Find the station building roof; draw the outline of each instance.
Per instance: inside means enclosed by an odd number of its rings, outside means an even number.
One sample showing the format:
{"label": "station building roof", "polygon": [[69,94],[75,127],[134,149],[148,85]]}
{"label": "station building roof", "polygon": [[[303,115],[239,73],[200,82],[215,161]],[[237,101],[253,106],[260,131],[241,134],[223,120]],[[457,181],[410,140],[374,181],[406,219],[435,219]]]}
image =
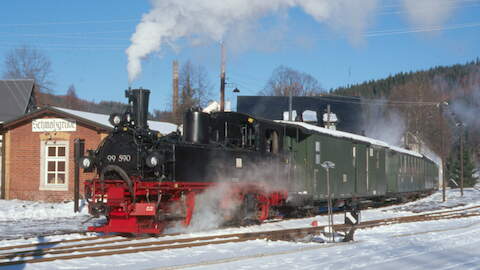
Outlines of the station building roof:
{"label": "station building roof", "polygon": [[8,121],[17,118],[34,109],[35,109],[34,88],[34,79],[14,79],[12,80],[0,80],[0,123]]}
{"label": "station building roof", "polygon": [[[7,130],[21,124],[46,115],[54,115],[65,118],[70,118],[100,131],[110,131],[113,127],[109,121],[109,115],[80,111],[57,107],[50,107],[48,106],[11,120],[4,123],[2,129]],[[151,129],[158,131],[163,134],[167,134],[177,130],[177,125],[168,122],[152,121],[148,121],[148,124]]]}

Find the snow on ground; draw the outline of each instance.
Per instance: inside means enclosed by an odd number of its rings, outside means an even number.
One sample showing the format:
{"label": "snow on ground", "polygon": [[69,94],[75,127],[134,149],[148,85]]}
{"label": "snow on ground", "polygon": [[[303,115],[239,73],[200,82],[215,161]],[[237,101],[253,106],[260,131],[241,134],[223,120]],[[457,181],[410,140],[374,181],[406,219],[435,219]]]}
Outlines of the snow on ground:
{"label": "snow on ground", "polygon": [[89,219],[87,208],[83,200],[80,205],[81,212],[77,213],[73,213],[74,206],[73,202],[63,203],[45,203],[28,201],[12,200],[0,200],[0,239],[7,239],[32,236],[42,234],[50,234],[65,231],[75,231],[84,230],[85,226],[93,224],[97,220],[82,223]]}
{"label": "snow on ground", "polygon": [[[123,255],[48,262],[8,267],[4,269],[112,269],[193,269],[373,269],[480,269],[480,217],[411,223],[379,227],[356,231],[355,242],[330,244],[256,240],[246,242],[226,244]],[[81,222],[87,218],[84,212],[75,215],[70,212],[74,207],[70,204],[45,204],[14,201],[0,201],[0,237],[11,238],[7,224],[12,221],[18,224],[27,223],[22,230],[26,234],[38,231],[39,227],[53,227],[44,229],[48,231],[73,225],[82,228]],[[362,220],[409,215],[424,211],[430,212],[452,207],[461,208],[480,204],[480,191],[473,189],[465,189],[464,197],[460,197],[459,190],[447,190],[447,202],[441,202],[442,196],[440,191],[426,198],[405,204],[362,211]],[[326,217],[319,216],[312,218],[290,220],[241,228],[231,228],[197,232],[189,232],[178,237],[192,237],[206,235],[301,227],[308,227],[313,220],[318,220],[320,224],[326,224]],[[0,241],[0,246],[68,238],[85,237],[80,235],[62,236]],[[335,217],[335,223],[343,223],[343,215],[338,213]]]}

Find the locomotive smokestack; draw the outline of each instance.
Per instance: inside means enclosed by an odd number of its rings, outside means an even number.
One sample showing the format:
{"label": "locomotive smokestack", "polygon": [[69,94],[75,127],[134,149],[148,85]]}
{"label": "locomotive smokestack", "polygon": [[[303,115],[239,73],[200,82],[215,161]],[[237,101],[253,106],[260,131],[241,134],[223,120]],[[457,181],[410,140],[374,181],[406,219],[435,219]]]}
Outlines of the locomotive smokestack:
{"label": "locomotive smokestack", "polygon": [[148,128],[147,120],[148,114],[149,97],[150,91],[146,89],[130,89],[126,90],[125,94],[129,101],[129,103],[132,103],[132,112],[136,127],[141,129]]}

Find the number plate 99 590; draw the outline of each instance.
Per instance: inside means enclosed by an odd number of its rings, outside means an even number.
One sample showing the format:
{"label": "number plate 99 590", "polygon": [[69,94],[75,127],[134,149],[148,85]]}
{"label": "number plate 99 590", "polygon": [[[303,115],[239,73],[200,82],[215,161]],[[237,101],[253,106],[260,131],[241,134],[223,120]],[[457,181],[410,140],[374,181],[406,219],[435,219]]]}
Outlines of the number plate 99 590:
{"label": "number plate 99 590", "polygon": [[121,155],[107,155],[106,157],[107,161],[111,163],[118,162],[130,162],[131,160],[131,155],[123,154],[119,154]]}

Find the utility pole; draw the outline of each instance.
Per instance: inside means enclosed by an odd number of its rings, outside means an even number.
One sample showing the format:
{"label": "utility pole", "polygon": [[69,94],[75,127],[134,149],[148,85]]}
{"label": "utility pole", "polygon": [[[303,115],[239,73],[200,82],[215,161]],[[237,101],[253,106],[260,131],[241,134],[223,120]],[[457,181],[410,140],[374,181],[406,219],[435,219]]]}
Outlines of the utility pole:
{"label": "utility pole", "polygon": [[331,111],[330,104],[328,104],[327,107],[327,128],[330,129],[330,115]]}
{"label": "utility pole", "polygon": [[461,178],[460,185],[461,191],[461,195],[463,198],[464,176],[464,165],[463,154],[464,128],[463,123],[461,123],[460,126],[461,131],[460,138],[460,166],[461,170],[460,171]]}
{"label": "utility pole", "polygon": [[288,119],[289,121],[293,121],[293,111],[292,113],[293,105],[293,100],[292,91],[291,87],[287,88],[290,90],[288,91],[289,97],[289,115]]}
{"label": "utility pole", "polygon": [[226,85],[225,78],[225,50],[224,43],[222,40],[221,45],[221,65],[220,84],[220,111],[222,112],[224,111],[225,103],[225,83]]}
{"label": "utility pole", "polygon": [[446,185],[445,181],[446,175],[445,149],[445,145],[444,124],[444,120],[443,111],[444,113],[443,107],[445,102],[441,102],[439,105],[440,121],[441,144],[442,174],[442,201],[445,202],[446,200]]}
{"label": "utility pole", "polygon": [[173,64],[173,72],[172,91],[173,91],[172,98],[172,110],[173,116],[175,119],[176,122],[177,120],[178,101],[179,89],[178,91],[179,83],[178,65],[178,61],[176,60],[174,60],[172,64]]}

